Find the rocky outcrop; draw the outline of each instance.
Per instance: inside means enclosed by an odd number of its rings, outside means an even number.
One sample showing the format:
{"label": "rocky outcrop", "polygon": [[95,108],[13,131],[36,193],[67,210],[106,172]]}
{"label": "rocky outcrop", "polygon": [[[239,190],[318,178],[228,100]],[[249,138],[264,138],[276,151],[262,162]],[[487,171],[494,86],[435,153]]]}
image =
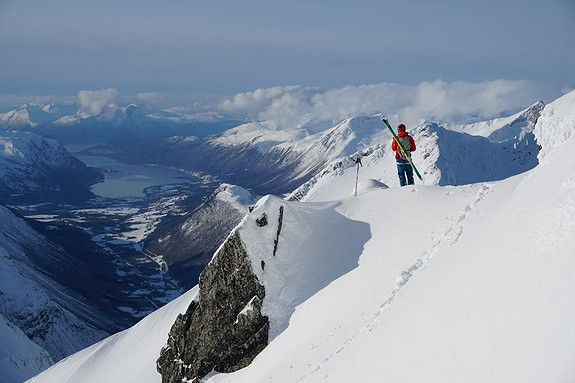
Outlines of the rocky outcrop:
{"label": "rocky outcrop", "polygon": [[173,383],[200,378],[214,370],[220,372],[233,372],[248,365],[268,343],[269,319],[261,313],[261,305],[265,295],[264,287],[253,272],[252,266],[238,231],[230,235],[200,276],[200,292],[197,299],[191,304],[185,314],[179,315],[169,334],[167,345],[162,350],[157,363],[157,369],[162,375],[162,383]]}

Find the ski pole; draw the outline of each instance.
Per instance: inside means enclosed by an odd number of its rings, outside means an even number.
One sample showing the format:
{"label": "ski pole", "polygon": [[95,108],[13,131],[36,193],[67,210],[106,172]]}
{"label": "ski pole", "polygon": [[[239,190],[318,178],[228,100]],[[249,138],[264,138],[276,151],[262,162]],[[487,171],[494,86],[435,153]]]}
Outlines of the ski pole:
{"label": "ski pole", "polygon": [[382,116],[381,118],[382,120],[387,126],[391,132],[397,144],[399,145],[400,149],[414,170],[416,174],[420,180],[424,180],[423,179],[422,177],[413,163],[409,155],[407,155],[405,148],[404,148],[393,129],[390,125],[388,121]]}

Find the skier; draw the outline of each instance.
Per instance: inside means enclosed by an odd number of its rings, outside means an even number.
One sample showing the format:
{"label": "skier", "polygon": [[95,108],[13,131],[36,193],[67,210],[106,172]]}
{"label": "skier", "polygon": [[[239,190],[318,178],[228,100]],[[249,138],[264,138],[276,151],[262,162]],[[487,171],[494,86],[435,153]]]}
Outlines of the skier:
{"label": "skier", "polygon": [[[407,156],[411,157],[411,153],[417,149],[413,139],[406,131],[406,126],[402,124],[397,125],[398,133],[398,138],[405,151],[405,155],[395,139],[392,142],[392,150],[396,152],[396,160],[400,185],[401,186],[410,185],[414,184],[413,169],[408,160]],[[407,183],[406,180],[406,175],[407,177]]]}

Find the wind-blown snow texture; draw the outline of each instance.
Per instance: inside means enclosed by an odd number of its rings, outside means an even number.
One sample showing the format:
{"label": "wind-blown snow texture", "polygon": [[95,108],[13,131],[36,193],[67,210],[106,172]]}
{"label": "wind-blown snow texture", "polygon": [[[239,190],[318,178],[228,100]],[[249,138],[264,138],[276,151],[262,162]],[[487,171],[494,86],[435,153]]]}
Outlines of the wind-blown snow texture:
{"label": "wind-blown snow texture", "polygon": [[[510,178],[459,186],[439,186],[437,181],[416,186],[382,188],[381,183],[370,182],[356,198],[350,196],[355,183],[355,171],[343,171],[320,188],[335,190],[329,193],[306,194],[307,203],[287,202],[266,196],[245,222],[246,248],[256,262],[263,253],[268,257],[270,234],[256,235],[258,228],[248,223],[264,209],[271,211],[280,204],[286,204],[286,217],[292,221],[284,228],[306,236],[280,235],[277,258],[270,258],[271,267],[258,271],[276,297],[266,304],[268,313],[277,315],[273,340],[251,365],[232,374],[211,374],[206,382],[348,382],[352,381],[431,382],[566,382],[575,380],[575,322],[572,305],[575,295],[575,257],[575,138],[575,91],[546,106],[534,130],[540,150],[538,167]],[[103,357],[96,346],[75,355],[35,378],[33,382],[110,381],[161,382],[156,372],[134,374],[134,359],[146,370],[156,361],[149,351],[162,342],[148,323],[159,324],[167,310],[163,308],[121,335],[102,342],[108,349]],[[375,163],[359,175],[364,182],[394,166],[393,160]],[[274,271],[306,271],[309,276],[301,281]],[[180,298],[175,304],[187,307],[192,296]],[[109,355],[126,350],[132,351],[114,361]],[[164,338],[171,323],[165,323]],[[348,268],[338,264],[344,259]]]}

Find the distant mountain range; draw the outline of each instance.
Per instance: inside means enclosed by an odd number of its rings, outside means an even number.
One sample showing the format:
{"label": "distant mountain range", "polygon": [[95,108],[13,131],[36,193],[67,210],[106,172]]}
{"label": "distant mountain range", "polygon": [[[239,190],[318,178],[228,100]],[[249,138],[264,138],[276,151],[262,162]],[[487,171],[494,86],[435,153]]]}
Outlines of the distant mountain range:
{"label": "distant mountain range", "polygon": [[79,143],[100,143],[112,140],[121,140],[127,137],[139,140],[147,140],[178,135],[186,135],[201,136],[218,133],[237,125],[241,121],[228,115],[210,112],[200,113],[190,113],[183,109],[159,110],[136,104],[122,105],[107,105],[99,113],[91,114],[81,110],[77,105],[65,105],[49,104],[45,105],[25,104],[20,107],[0,114],[0,130],[22,130],[31,131],[49,138],[54,138],[64,144]]}

